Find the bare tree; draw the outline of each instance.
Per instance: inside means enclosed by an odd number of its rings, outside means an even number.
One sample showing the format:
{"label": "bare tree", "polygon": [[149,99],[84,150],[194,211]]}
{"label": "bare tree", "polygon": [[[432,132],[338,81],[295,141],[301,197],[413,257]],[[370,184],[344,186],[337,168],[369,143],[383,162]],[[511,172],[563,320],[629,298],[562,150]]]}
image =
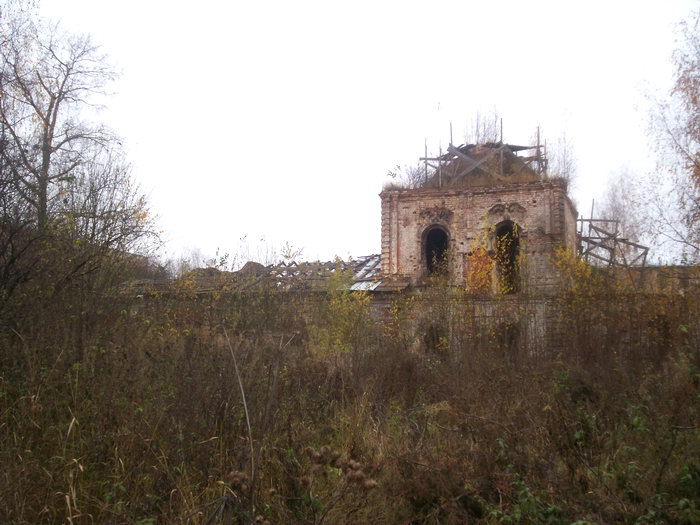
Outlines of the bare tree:
{"label": "bare tree", "polygon": [[428,171],[423,163],[412,165],[396,165],[393,169],[388,171],[387,176],[392,181],[385,184],[385,189],[397,188],[404,189],[416,189],[424,187],[426,183],[432,174],[432,170]]}
{"label": "bare tree", "polygon": [[631,241],[640,242],[644,235],[643,221],[640,215],[640,208],[639,204],[640,196],[638,190],[640,179],[628,169],[622,169],[612,174],[608,181],[607,187],[602,198],[596,207],[595,218],[607,219],[617,221],[618,233]]}
{"label": "bare tree", "polygon": [[564,132],[555,141],[547,146],[547,173],[549,177],[560,178],[566,181],[567,185],[571,185],[575,178],[577,169],[577,165],[576,158],[572,142]]}
{"label": "bare tree", "polygon": [[662,120],[660,124],[665,147],[676,153],[678,165],[687,171],[691,179],[696,185],[700,185],[700,26],[700,10],[694,16],[694,20],[681,22],[680,29],[682,42],[680,46],[675,52],[673,57],[676,68],[675,84],[671,92],[671,99],[666,104],[659,116]]}
{"label": "bare tree", "polygon": [[472,120],[467,122],[465,135],[464,139],[466,144],[477,144],[495,143],[501,141],[501,119],[495,107],[491,112],[484,114],[478,111]]}
{"label": "bare tree", "polygon": [[[32,235],[33,215],[28,203],[22,199],[18,193],[12,173],[5,161],[0,156],[0,294],[10,295],[19,284],[29,279],[36,261],[28,262],[27,256],[34,248],[36,236]],[[0,137],[0,148],[4,147]]]}
{"label": "bare tree", "polygon": [[90,105],[94,95],[102,93],[105,86],[115,76],[96,47],[87,36],[78,36],[62,33],[56,25],[48,25],[27,18],[8,18],[0,27],[3,37],[0,43],[0,124],[5,146],[0,152],[3,162],[11,169],[18,193],[35,209],[38,230],[45,230],[49,221],[52,201],[56,196],[54,185],[72,176],[74,171],[86,161],[85,152],[95,145],[105,146],[114,140],[112,134],[102,126],[94,126],[81,119],[81,110]]}
{"label": "bare tree", "polygon": [[674,85],[667,100],[657,102],[651,117],[650,135],[658,154],[658,169],[650,178],[645,193],[645,203],[651,212],[649,226],[652,234],[662,244],[667,242],[675,245],[684,261],[694,262],[700,259],[700,35],[699,31],[700,15],[700,10],[688,21],[682,21],[679,27],[680,43],[673,56],[676,69]]}
{"label": "bare tree", "polygon": [[108,247],[113,250],[126,250],[133,249],[137,243],[153,231],[146,199],[140,192],[138,187],[130,182],[130,168],[125,159],[122,152],[99,147],[83,151],[84,162],[67,177],[57,182],[55,191],[56,201],[53,207],[54,220],[75,239],[79,239],[98,247]]}
{"label": "bare tree", "polygon": [[700,234],[699,227],[700,193],[686,171],[668,170],[668,166],[660,165],[659,169],[650,175],[641,182],[639,205],[644,212],[640,219],[645,231],[657,248],[664,248],[666,255],[661,259],[672,260],[679,260],[684,263],[696,263],[700,257]]}
{"label": "bare tree", "polygon": [[101,273],[94,281],[118,280],[122,268],[143,266],[143,259],[130,253],[154,237],[153,221],[144,198],[131,180],[129,167],[114,135],[104,126],[90,122],[85,113],[94,110],[96,99],[114,77],[103,56],[87,37],[68,34],[38,19],[32,11],[8,3],[0,8],[0,191],[0,299],[7,298],[18,284],[34,277],[35,289],[57,291],[85,276]]}

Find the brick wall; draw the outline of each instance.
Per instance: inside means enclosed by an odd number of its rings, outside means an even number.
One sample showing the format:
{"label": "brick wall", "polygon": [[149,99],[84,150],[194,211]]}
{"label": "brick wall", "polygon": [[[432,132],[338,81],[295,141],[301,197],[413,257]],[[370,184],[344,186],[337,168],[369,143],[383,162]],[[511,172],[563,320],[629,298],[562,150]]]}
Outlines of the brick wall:
{"label": "brick wall", "polygon": [[550,259],[556,247],[563,246],[575,251],[576,236],[575,227],[576,211],[568,197],[563,182],[556,180],[543,180],[534,182],[464,189],[443,189],[388,190],[381,193],[382,215],[382,241],[381,264],[385,278],[399,277],[409,278],[412,284],[420,284],[426,276],[426,267],[424,243],[427,231],[434,226],[442,227],[449,235],[448,273],[452,284],[463,284],[465,276],[465,259],[479,239],[486,239],[493,250],[494,227],[505,219],[517,223],[520,240],[521,266],[521,280],[524,292],[529,289],[540,292],[556,288],[556,273]]}

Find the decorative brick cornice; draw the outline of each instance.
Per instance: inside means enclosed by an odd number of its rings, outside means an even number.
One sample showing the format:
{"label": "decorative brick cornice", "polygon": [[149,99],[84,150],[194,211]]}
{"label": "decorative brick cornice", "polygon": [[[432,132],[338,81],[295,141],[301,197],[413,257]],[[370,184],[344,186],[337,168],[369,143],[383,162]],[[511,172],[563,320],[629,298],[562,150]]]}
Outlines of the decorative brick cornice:
{"label": "decorative brick cornice", "polygon": [[453,213],[451,210],[443,206],[436,205],[428,208],[424,208],[420,210],[420,216],[435,221],[449,222],[452,217]]}

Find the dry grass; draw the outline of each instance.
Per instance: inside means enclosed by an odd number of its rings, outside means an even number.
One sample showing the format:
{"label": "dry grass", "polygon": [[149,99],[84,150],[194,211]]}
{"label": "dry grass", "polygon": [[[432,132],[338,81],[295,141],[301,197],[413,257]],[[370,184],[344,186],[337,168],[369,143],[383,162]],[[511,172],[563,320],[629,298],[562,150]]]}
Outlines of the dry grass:
{"label": "dry grass", "polygon": [[[602,299],[585,285],[560,298],[561,331],[548,353],[532,357],[524,341],[514,343],[478,321],[475,302],[466,296],[446,299],[440,290],[402,301],[377,322],[365,297],[336,293],[305,297],[262,290],[250,295],[198,296],[184,291],[141,299],[69,295],[5,318],[0,335],[2,345],[0,391],[0,520],[4,523],[314,523],[635,523],[696,523],[700,513],[698,319],[698,294],[679,298],[637,296],[633,302],[621,290]],[[228,330],[247,399],[250,435],[232,358],[223,330]],[[423,337],[426,323],[435,328],[430,339]]]}

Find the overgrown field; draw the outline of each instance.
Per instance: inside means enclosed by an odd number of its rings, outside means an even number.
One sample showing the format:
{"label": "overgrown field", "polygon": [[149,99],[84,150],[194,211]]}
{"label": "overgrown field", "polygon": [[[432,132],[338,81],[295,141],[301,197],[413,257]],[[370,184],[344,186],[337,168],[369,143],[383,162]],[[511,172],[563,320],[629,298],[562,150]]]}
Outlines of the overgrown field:
{"label": "overgrown field", "polygon": [[[153,295],[68,293],[49,298],[5,304],[0,336],[0,522],[15,524],[56,523],[92,524],[215,523],[333,524],[526,523],[700,523],[700,375],[698,351],[699,296],[625,296],[607,288],[605,297],[579,286],[556,300],[562,328],[546,355],[531,356],[527,344],[477,324],[471,298],[441,291],[398,300],[380,316],[373,314],[369,296],[333,290],[308,296],[262,289],[244,294],[195,294],[184,285]],[[415,320],[418,311],[422,319],[435,319],[427,333]]]}

